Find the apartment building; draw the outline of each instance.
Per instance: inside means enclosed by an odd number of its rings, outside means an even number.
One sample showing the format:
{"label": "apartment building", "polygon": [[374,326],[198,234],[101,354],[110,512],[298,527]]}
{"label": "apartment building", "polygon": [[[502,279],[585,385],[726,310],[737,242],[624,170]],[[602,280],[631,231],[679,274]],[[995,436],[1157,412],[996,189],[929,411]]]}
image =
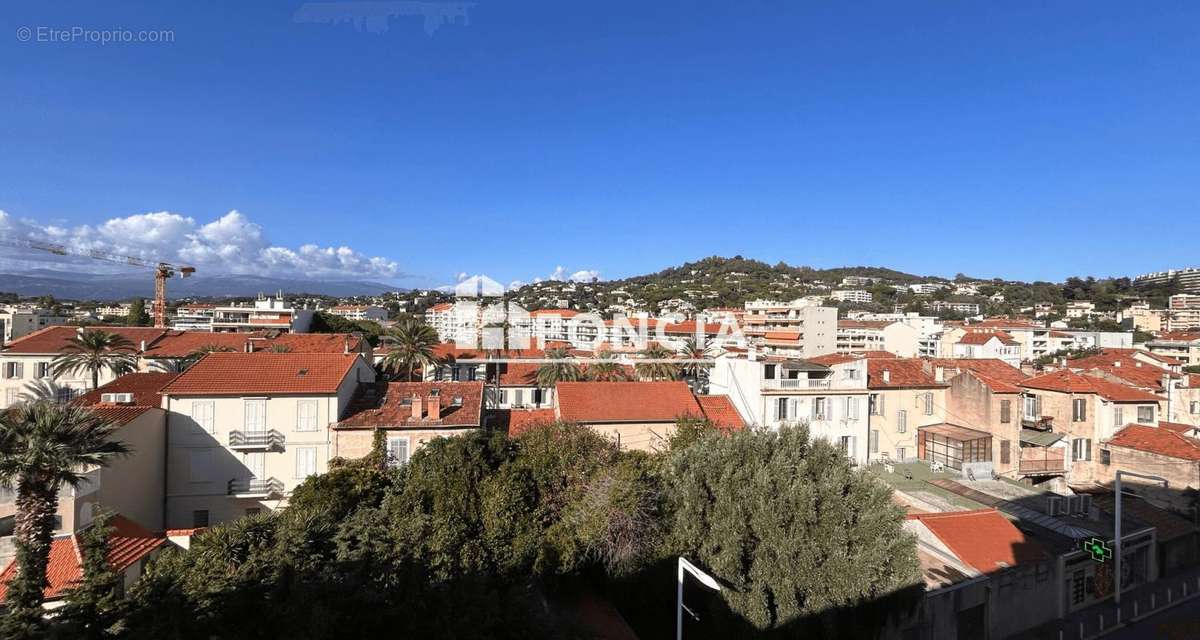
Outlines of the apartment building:
{"label": "apartment building", "polygon": [[820,307],[805,299],[788,302],[758,300],[745,303],[746,312],[742,329],[747,339],[764,347],[767,352],[792,357],[804,358],[835,352],[837,335],[837,309],[833,307]]}
{"label": "apartment building", "polygon": [[261,296],[250,305],[240,305],[218,306],[213,309],[212,332],[248,332],[264,330],[275,330],[287,332],[304,333],[308,331],[314,314],[313,310],[292,308],[282,297],[270,297]]}
{"label": "apartment building", "polygon": [[954,301],[936,300],[925,303],[924,306],[934,313],[940,313],[946,311],[950,311],[971,316],[980,314],[980,305],[976,303]]}
{"label": "apartment building", "polygon": [[193,303],[178,306],[170,320],[171,328],[176,330],[203,331],[211,332],[213,328],[213,322],[216,305],[210,304]]}
{"label": "apartment building", "polygon": [[456,334],[456,326],[454,309],[455,305],[447,302],[434,305],[427,310],[425,314],[425,320],[427,324],[437,332],[440,340],[444,342],[454,341]]}
{"label": "apartment building", "polygon": [[1151,309],[1148,303],[1141,303],[1132,305],[1118,314],[1118,321],[1127,322],[1127,326],[1139,331],[1156,334],[1166,329],[1168,311],[1164,309]]}
{"label": "apartment building", "polygon": [[942,336],[940,357],[953,357],[953,346],[967,333],[973,331],[1002,331],[1010,336],[1020,344],[1020,357],[1022,361],[1030,361],[1072,346],[1073,342],[1070,336],[1063,334],[1056,335],[1054,330],[1025,320],[987,319],[982,321],[956,326],[950,326]]}
{"label": "apartment building", "polygon": [[332,426],[334,437],[332,453],[333,457],[360,458],[371,452],[375,431],[382,430],[385,435],[389,465],[405,464],[411,455],[435,438],[457,436],[484,427],[483,382],[374,382],[360,385],[343,418]]}
{"label": "apartment building", "polygon": [[334,439],[332,427],[345,414],[360,384],[375,382],[375,371],[360,353],[319,354],[212,352],[162,388],[162,406],[167,412],[167,453],[166,520],[168,528],[198,527],[284,506],[289,493],[308,476],[326,471]]}
{"label": "apartment building", "polygon": [[949,285],[940,283],[918,283],[909,285],[908,288],[912,293],[919,295],[930,295],[936,292],[949,287]]}
{"label": "apartment building", "polygon": [[354,321],[370,321],[379,322],[386,321],[389,316],[387,309],[379,306],[371,305],[338,305],[329,309],[330,314]]}
{"label": "apartment building", "polygon": [[1134,279],[1135,286],[1163,286],[1175,283],[1185,292],[1194,293],[1200,293],[1200,267],[1173,269],[1141,275]]}
{"label": "apartment building", "polygon": [[[894,328],[885,339],[886,350],[902,357],[937,357],[945,327],[936,316],[925,316],[915,312],[877,313],[850,312],[847,319],[868,322],[886,321],[892,323],[901,323],[916,330],[915,347],[911,345],[909,335]],[[841,336],[841,327],[839,322],[839,336]]]}
{"label": "apartment building", "polygon": [[1168,310],[1167,330],[1173,332],[1177,331],[1200,330],[1200,295],[1186,294],[1180,294],[1169,297]]}
{"label": "apartment building", "polygon": [[839,302],[864,303],[869,303],[873,301],[873,297],[871,293],[865,290],[857,289],[851,289],[847,290],[838,290],[831,293],[831,298]]}
{"label": "apartment building", "polygon": [[67,324],[68,318],[64,316],[45,309],[13,307],[0,309],[0,345],[7,344],[15,340],[47,327]]}
{"label": "apartment building", "polygon": [[[1099,467],[1097,472],[1100,482],[1113,483],[1118,470],[1153,474],[1166,478],[1170,487],[1178,491],[1185,489],[1200,489],[1200,442],[1193,427],[1160,421],[1157,425],[1131,424],[1123,427],[1109,440],[1101,444],[1101,456],[1108,462]],[[1179,503],[1181,510],[1189,509],[1191,504]]]}
{"label": "apartment building", "polygon": [[1105,349],[1098,354],[1070,360],[1066,364],[1071,369],[1144,390],[1167,399],[1166,406],[1160,419],[1171,422],[1200,425],[1200,391],[1190,386],[1190,377],[1182,373],[1181,364],[1176,360],[1159,356],[1145,350],[1121,349]]}
{"label": "apartment building", "polygon": [[1200,330],[1190,332],[1169,332],[1161,334],[1155,339],[1146,343],[1146,348],[1153,354],[1178,360],[1183,366],[1200,365]]}
{"label": "apartment building", "polygon": [[712,394],[728,396],[738,411],[751,424],[775,429],[785,424],[807,423],[812,437],[824,438],[838,446],[856,463],[864,465],[881,445],[878,436],[869,430],[867,375],[867,359],[846,355],[830,354],[823,357],[804,359],[769,355],[763,356],[752,351],[744,353],[725,353],[718,357],[710,373],[709,383]]}
{"label": "apartment building", "polygon": [[1002,331],[971,331],[964,334],[952,346],[952,358],[977,358],[998,359],[1014,367],[1019,367],[1021,362],[1021,345],[1010,335]]}
{"label": "apartment building", "polygon": [[1018,385],[1023,389],[1022,404],[1022,419],[1028,428],[1063,435],[1070,447],[1070,453],[1065,465],[1067,476],[1072,485],[1096,482],[1104,477],[1098,468],[1103,462],[1097,452],[1099,444],[1112,438],[1118,430],[1128,424],[1154,425],[1158,422],[1165,399],[1134,387],[1064,369],[1023,380]]}
{"label": "apartment building", "polygon": [[[17,403],[21,394],[27,392],[30,386],[38,381],[51,379],[51,365],[60,352],[81,329],[68,326],[51,326],[15,340],[0,350],[0,409]],[[137,355],[146,346],[164,335],[165,329],[137,327],[99,327],[108,332],[115,333],[129,340],[134,345],[130,355]],[[64,400],[90,389],[92,385],[90,372],[79,370],[59,377],[55,381],[61,391]],[[102,370],[98,382],[103,385],[116,377],[107,370]]]}
{"label": "apartment building", "polygon": [[1089,301],[1073,301],[1066,304],[1065,314],[1068,319],[1075,319],[1088,318],[1095,313],[1096,305]]}
{"label": "apartment building", "polygon": [[178,369],[179,363],[206,351],[238,352],[247,353],[271,352],[340,354],[347,353],[359,353],[372,362],[373,350],[369,342],[359,334],[346,334],[283,333],[276,330],[268,331],[215,333],[199,331],[183,331],[167,330],[159,337],[139,349],[140,358],[139,369],[146,371],[169,371]]}
{"label": "apartment building", "polygon": [[932,364],[927,360],[913,358],[867,359],[868,421],[873,442],[870,459],[883,459],[895,461],[911,460],[920,457],[920,428],[945,424],[951,420],[946,411],[946,368]]}

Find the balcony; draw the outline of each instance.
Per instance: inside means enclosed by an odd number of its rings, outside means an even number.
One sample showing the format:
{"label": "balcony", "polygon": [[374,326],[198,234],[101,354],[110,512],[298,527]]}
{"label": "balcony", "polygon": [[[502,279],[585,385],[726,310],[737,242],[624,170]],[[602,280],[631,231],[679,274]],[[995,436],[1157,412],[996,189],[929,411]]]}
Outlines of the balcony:
{"label": "balcony", "polygon": [[763,380],[763,388],[767,390],[806,390],[810,389],[814,390],[829,389],[831,386],[831,381],[826,378],[817,379],[801,378],[794,379],[767,379]]}
{"label": "balcony", "polygon": [[1059,475],[1065,473],[1065,457],[1062,450],[1039,450],[1035,446],[1021,449],[1021,458],[1018,465],[1018,472],[1022,475]]}
{"label": "balcony", "polygon": [[256,450],[269,450],[282,448],[285,443],[285,436],[277,430],[261,431],[248,431],[236,430],[229,433],[229,445],[231,449],[243,451]]}
{"label": "balcony", "polygon": [[263,499],[281,495],[284,490],[283,482],[274,478],[252,478],[248,479],[230,479],[227,488],[227,493],[230,497],[241,498],[254,498]]}

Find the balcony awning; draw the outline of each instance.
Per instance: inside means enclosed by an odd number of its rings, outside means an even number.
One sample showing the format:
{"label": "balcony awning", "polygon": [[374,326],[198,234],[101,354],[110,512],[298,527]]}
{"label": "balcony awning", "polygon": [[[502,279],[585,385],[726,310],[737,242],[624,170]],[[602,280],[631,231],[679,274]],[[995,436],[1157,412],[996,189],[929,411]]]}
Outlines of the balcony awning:
{"label": "balcony awning", "polygon": [[1048,447],[1053,445],[1063,438],[1065,434],[1048,431],[1044,431],[1022,428],[1020,434],[1020,439],[1021,443],[1041,447]]}
{"label": "balcony awning", "polygon": [[919,427],[918,431],[930,434],[934,434],[943,436],[951,440],[962,441],[972,441],[980,439],[993,437],[991,433],[976,430],[961,426],[948,423],[942,423],[933,425]]}

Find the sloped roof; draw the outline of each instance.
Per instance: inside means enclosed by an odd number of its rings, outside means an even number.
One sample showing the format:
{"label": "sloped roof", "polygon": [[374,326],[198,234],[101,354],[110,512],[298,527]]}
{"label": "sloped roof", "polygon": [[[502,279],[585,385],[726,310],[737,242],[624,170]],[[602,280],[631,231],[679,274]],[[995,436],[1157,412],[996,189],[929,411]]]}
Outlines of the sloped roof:
{"label": "sloped roof", "polygon": [[563,421],[586,423],[607,422],[673,422],[680,416],[704,417],[704,413],[688,385],[681,381],[659,382],[561,382],[557,384],[557,392],[559,415]]}
{"label": "sloped roof", "polygon": [[[113,529],[108,538],[108,562],[117,571],[123,571],[166,543],[165,535],[153,533],[121,515],[117,514],[112,517],[110,524]],[[56,538],[52,540],[47,571],[48,585],[44,591],[45,599],[60,599],[82,576],[81,558],[83,553],[76,534]],[[15,559],[8,564],[0,575],[0,602],[4,599],[9,581],[16,575],[18,569]]]}
{"label": "sloped roof", "polygon": [[1064,369],[1026,379],[1018,384],[1023,388],[1079,394],[1095,394],[1114,402],[1157,402],[1164,399],[1137,388]]}
{"label": "sloped roof", "polygon": [[913,514],[906,517],[919,521],[957,556],[963,562],[982,573],[990,573],[1021,564],[1041,562],[1049,557],[1042,546],[1030,539],[996,509],[989,508],[977,510],[936,513]]}
{"label": "sloped roof", "polygon": [[498,428],[505,429],[510,437],[517,437],[534,427],[545,424],[552,423],[557,419],[554,408],[547,408],[543,409],[522,409],[498,410],[494,412],[498,419]]}
{"label": "sloped roof", "polygon": [[1200,461],[1200,443],[1171,429],[1137,424],[1129,424],[1116,433],[1107,445],[1128,448],[1169,457],[1192,461]]}
{"label": "sloped roof", "polygon": [[1001,393],[1019,393],[1020,389],[1017,384],[1030,376],[1017,368],[997,358],[966,358],[960,359],[934,358],[929,360],[934,367],[940,366],[949,371],[969,372],[994,392]]}
{"label": "sloped roof", "polygon": [[[895,358],[893,359],[868,359],[868,388],[874,389],[942,387],[947,385],[936,380],[932,372],[925,369],[926,361],[916,358]],[[889,380],[884,382],[884,372],[889,372]]]}
{"label": "sloped roof", "polygon": [[[3,348],[3,352],[17,354],[56,354],[74,338],[81,327],[60,325],[44,328],[14,340]],[[160,328],[133,327],[90,326],[86,330],[101,330],[119,335],[130,341],[133,345],[131,353],[136,353],[144,340],[148,345],[163,335],[168,330]]]}
{"label": "sloped roof", "polygon": [[968,345],[983,345],[993,339],[995,339],[1007,346],[1015,346],[1019,344],[1011,335],[1003,331],[972,331],[965,334],[959,339],[958,343]]}
{"label": "sloped roof", "polygon": [[725,432],[743,430],[747,426],[743,418],[727,395],[701,395],[696,397],[707,419],[718,429]]}
{"label": "sloped roof", "polygon": [[209,346],[235,351],[247,351],[247,344],[255,351],[264,351],[275,345],[285,346],[293,353],[332,353],[357,352],[362,349],[363,338],[350,334],[296,333],[284,333],[273,335],[266,332],[235,333],[231,332],[179,331],[169,331],[146,349],[144,355],[148,358],[183,358]]}
{"label": "sloped roof", "polygon": [[[335,429],[391,427],[440,427],[479,428],[482,423],[482,407],[483,381],[467,382],[381,382],[361,384],[348,408],[344,418],[334,425]],[[423,411],[424,417],[419,419],[412,417],[414,395],[419,397],[423,403],[436,393],[440,417],[435,420],[430,418],[427,411]]]}
{"label": "sloped roof", "polygon": [[88,392],[76,398],[75,402],[85,405],[96,405],[101,403],[102,395],[109,393],[131,393],[133,397],[133,405],[153,407],[161,406],[161,397],[159,393],[166,385],[180,375],[176,373],[148,372],[137,372],[123,375],[104,385]]}
{"label": "sloped roof", "polygon": [[1070,360],[1066,363],[1071,369],[1099,371],[1140,387],[1163,391],[1163,377],[1178,378],[1179,374],[1174,374],[1170,370],[1144,362],[1126,353],[1106,350],[1106,353]]}
{"label": "sloped roof", "polygon": [[247,396],[259,394],[334,394],[360,357],[356,354],[242,353],[234,352],[214,352],[206,355],[162,389],[162,393],[170,395],[234,395]]}
{"label": "sloped roof", "polygon": [[830,366],[858,360],[862,359],[862,356],[855,354],[849,354],[831,353],[818,356],[807,358],[808,361],[826,366]]}

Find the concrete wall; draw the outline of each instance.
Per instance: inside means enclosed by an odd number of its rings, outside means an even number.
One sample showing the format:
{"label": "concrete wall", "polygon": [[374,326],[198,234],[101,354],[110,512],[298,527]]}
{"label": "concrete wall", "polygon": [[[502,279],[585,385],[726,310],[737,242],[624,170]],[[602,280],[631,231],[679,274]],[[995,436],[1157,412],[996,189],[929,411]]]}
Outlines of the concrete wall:
{"label": "concrete wall", "polygon": [[[339,429],[334,431],[334,451],[333,456],[351,459],[361,458],[370,453],[373,440],[374,429]],[[469,428],[457,428],[435,429],[397,428],[399,429],[384,429],[389,438],[402,437],[409,439],[409,452],[410,456],[435,438],[444,437],[453,437],[476,431]]]}
{"label": "concrete wall", "polygon": [[[917,455],[917,432],[919,427],[953,421],[948,419],[946,411],[946,388],[939,387],[915,389],[873,389],[868,392],[874,399],[875,411],[869,411],[869,430],[879,431],[879,452],[888,454],[891,459],[896,460],[900,457],[899,449],[904,449],[903,456],[907,459],[915,459]],[[924,396],[927,392],[933,395],[932,414],[926,414]],[[900,411],[905,411],[905,432],[900,432]],[[872,455],[875,460],[880,455]]]}
{"label": "concrete wall", "polygon": [[[37,364],[42,363],[49,365],[54,359],[55,355],[35,355],[0,353],[0,409],[6,408],[17,401],[19,395],[27,390],[28,385],[38,380],[37,373]],[[91,388],[91,377],[88,371],[80,371],[75,373],[58,378],[55,383],[62,387],[69,387],[80,392]],[[4,375],[7,368],[4,364],[10,362],[22,364],[22,375],[17,378],[9,378]],[[102,386],[116,378],[110,372],[100,371],[99,382]]]}
{"label": "concrete wall", "polygon": [[[1018,467],[1020,455],[1021,401],[1020,394],[1014,393],[997,394],[973,375],[966,373],[954,377],[947,392],[947,410],[950,422],[993,434],[992,468],[999,474],[1009,474],[1014,477]],[[1009,462],[1005,464],[1001,462],[1002,441],[1009,441]],[[1003,401],[1008,401],[1010,408],[1008,423],[1001,422],[1002,406]]]}

